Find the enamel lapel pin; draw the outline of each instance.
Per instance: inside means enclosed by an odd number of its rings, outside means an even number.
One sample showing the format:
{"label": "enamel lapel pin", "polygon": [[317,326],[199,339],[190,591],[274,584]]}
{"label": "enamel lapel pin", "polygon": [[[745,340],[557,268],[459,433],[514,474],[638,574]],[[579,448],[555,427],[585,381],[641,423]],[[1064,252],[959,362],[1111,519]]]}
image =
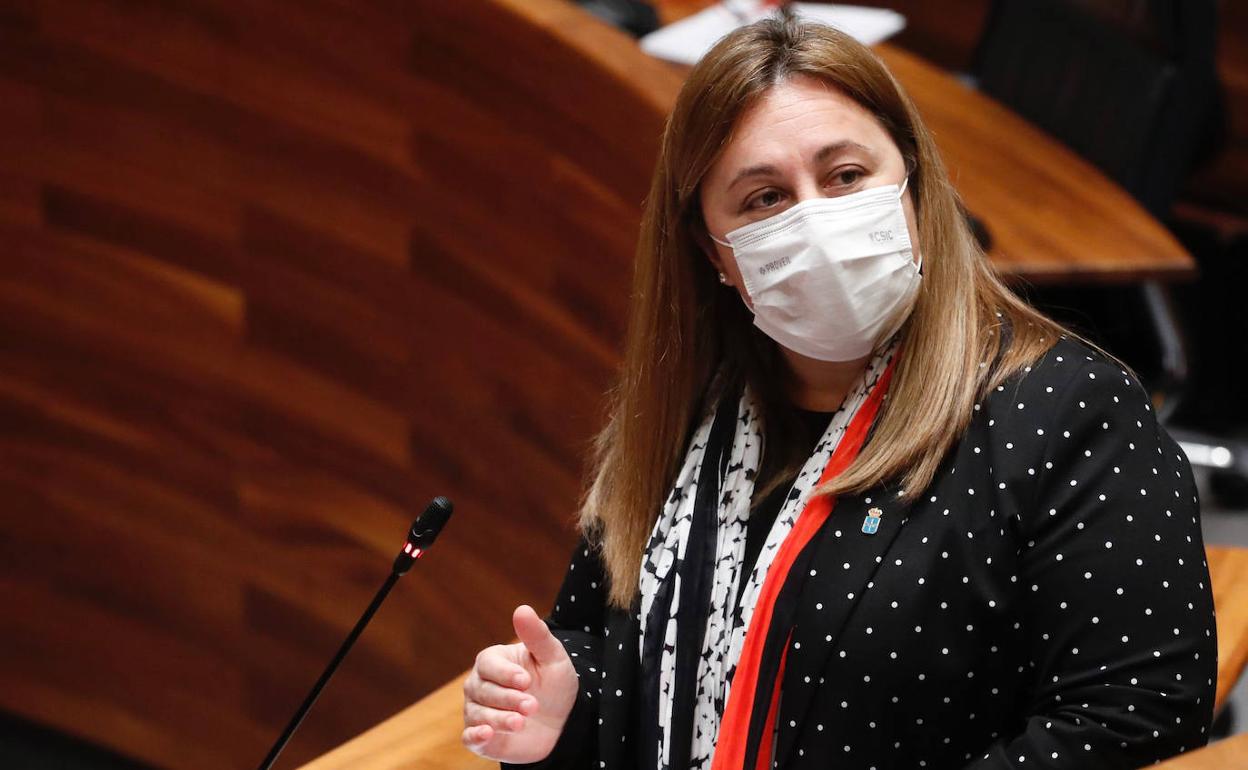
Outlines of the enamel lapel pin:
{"label": "enamel lapel pin", "polygon": [[865,534],[873,535],[877,532],[883,511],[878,507],[873,507],[868,510],[867,514],[864,518],[861,531]]}

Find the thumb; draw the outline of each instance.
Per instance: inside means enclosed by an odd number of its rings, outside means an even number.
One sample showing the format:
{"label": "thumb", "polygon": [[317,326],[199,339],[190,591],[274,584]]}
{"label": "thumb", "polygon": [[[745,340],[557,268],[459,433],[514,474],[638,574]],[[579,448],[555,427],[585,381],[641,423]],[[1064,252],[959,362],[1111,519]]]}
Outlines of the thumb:
{"label": "thumb", "polygon": [[557,662],[567,655],[561,643],[553,635],[546,624],[529,605],[520,605],[513,613],[513,626],[519,639],[539,665]]}

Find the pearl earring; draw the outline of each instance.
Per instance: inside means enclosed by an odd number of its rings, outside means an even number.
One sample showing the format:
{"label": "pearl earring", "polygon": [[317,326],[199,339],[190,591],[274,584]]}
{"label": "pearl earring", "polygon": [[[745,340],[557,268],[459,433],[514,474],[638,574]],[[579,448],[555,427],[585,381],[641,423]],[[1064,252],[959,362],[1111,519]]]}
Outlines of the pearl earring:
{"label": "pearl earring", "polygon": [[729,283],[727,275],[722,272],[718,272],[718,276],[720,283],[725,285]]}

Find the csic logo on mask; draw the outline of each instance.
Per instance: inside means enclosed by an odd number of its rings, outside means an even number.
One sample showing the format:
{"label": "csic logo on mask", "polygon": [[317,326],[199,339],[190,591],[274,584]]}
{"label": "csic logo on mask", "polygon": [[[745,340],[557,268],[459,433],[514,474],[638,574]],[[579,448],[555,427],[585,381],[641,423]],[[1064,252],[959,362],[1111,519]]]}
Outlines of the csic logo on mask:
{"label": "csic logo on mask", "polygon": [[892,230],[880,230],[869,233],[870,240],[876,243],[880,243],[894,240],[894,235]]}

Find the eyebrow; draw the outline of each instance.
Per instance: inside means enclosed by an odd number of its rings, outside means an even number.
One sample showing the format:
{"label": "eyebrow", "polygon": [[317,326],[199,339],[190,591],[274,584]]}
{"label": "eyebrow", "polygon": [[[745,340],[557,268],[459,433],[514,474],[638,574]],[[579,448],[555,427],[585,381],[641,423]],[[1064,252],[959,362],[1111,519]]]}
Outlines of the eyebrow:
{"label": "eyebrow", "polygon": [[[857,142],[850,140],[842,140],[824,146],[814,154],[814,162],[822,162],[830,156],[852,149],[861,151],[874,160],[874,153],[867,147]],[[778,174],[778,169],[773,165],[761,164],[742,169],[734,177],[726,189],[730,189],[745,178]]]}

